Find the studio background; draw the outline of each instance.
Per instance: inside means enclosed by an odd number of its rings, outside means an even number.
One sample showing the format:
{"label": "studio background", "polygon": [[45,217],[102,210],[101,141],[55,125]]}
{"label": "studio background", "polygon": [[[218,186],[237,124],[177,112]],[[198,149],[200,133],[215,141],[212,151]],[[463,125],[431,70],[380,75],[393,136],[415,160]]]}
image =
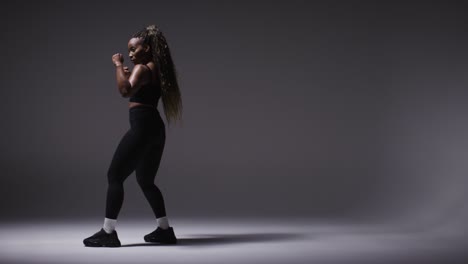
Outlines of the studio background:
{"label": "studio background", "polygon": [[[375,221],[406,221],[431,224],[466,218],[467,125],[466,116],[468,46],[466,8],[461,2],[357,1],[180,1],[88,2],[31,1],[9,3],[0,12],[2,39],[1,89],[3,97],[2,105],[0,201],[1,220],[32,219],[103,219],[107,179],[106,173],[117,144],[128,129],[128,98],[121,98],[117,90],[111,56],[118,52],[125,54],[125,65],[130,66],[126,48],[132,34],[149,24],[157,24],[167,38],[178,73],[183,103],[183,123],[166,127],[167,142],[156,181],[165,198],[168,215],[176,217],[294,217]],[[119,218],[151,219],[153,215],[132,173],[125,183],[125,199]],[[164,114],[160,100],[159,111]]]}

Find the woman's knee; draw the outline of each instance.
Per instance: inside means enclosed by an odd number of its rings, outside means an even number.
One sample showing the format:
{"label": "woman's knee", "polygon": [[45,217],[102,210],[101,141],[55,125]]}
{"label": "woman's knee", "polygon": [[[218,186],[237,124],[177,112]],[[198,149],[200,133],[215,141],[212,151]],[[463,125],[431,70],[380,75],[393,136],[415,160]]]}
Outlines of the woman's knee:
{"label": "woman's knee", "polygon": [[156,187],[153,180],[148,179],[141,177],[137,177],[137,182],[142,189],[158,187]]}
{"label": "woman's knee", "polygon": [[107,174],[108,185],[109,184],[122,184],[123,182],[124,177],[122,177],[121,172],[120,174],[118,170],[111,168],[109,168]]}

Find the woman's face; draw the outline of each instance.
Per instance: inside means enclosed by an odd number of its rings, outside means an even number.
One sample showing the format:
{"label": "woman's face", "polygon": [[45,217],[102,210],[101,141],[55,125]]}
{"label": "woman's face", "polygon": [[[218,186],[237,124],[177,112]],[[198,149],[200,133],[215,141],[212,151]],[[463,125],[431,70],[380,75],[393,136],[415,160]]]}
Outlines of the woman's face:
{"label": "woman's face", "polygon": [[145,61],[148,57],[149,46],[144,44],[143,43],[143,39],[141,38],[131,38],[128,43],[128,48],[130,60],[131,60],[133,64],[140,64],[145,62]]}

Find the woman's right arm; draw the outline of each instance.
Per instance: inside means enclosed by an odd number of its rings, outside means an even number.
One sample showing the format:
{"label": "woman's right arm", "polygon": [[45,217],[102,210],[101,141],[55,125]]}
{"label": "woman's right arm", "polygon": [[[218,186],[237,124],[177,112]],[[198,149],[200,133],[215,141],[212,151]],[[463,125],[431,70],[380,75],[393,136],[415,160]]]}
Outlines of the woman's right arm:
{"label": "woman's right arm", "polygon": [[123,65],[123,56],[118,53],[112,56],[112,60],[116,68],[116,72],[117,86],[120,93],[122,97],[127,98],[133,96],[138,90],[141,86],[145,84],[149,81],[148,74],[146,74],[147,69],[142,65],[136,65],[131,73],[127,71]]}

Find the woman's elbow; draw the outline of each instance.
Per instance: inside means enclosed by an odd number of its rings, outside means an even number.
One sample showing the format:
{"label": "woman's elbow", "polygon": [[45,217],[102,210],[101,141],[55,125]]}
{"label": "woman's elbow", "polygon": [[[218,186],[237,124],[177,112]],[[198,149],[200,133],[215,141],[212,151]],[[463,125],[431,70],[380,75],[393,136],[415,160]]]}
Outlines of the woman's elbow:
{"label": "woman's elbow", "polygon": [[119,91],[122,97],[127,98],[132,96],[131,89],[132,88],[126,85],[121,85],[123,86],[119,86]]}

